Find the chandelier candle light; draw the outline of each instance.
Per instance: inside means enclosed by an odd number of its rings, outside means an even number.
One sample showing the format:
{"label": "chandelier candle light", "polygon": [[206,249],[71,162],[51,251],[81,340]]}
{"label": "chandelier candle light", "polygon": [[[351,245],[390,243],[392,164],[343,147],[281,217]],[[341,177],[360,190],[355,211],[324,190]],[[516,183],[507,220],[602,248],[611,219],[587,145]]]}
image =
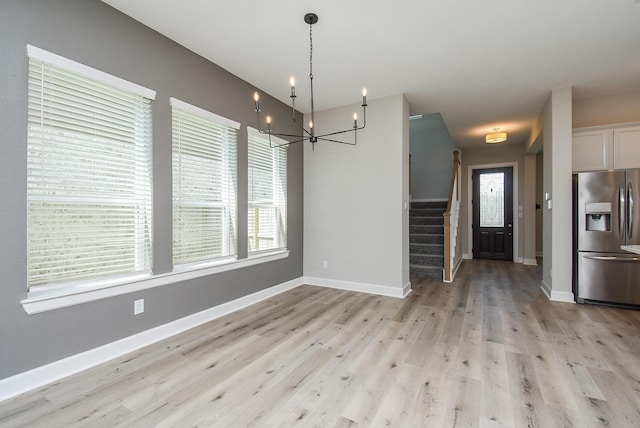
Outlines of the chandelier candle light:
{"label": "chandelier candle light", "polygon": [[[296,91],[295,80],[292,76],[289,82],[291,91],[290,95],[292,108],[292,115],[293,123],[297,125],[302,131],[302,139],[300,135],[277,133],[272,131],[272,119],[270,115],[266,117],[267,130],[260,129],[260,115],[261,111],[259,101],[259,96],[258,92],[254,92],[255,111],[257,115],[258,129],[260,133],[269,135],[269,140],[271,148],[285,146],[307,140],[312,143],[312,149],[315,149],[315,144],[320,140],[344,144],[353,145],[357,144],[357,131],[366,128],[366,123],[367,91],[365,87],[362,91],[362,106],[363,111],[362,116],[363,124],[359,127],[357,113],[353,113],[353,127],[349,129],[318,135],[315,132],[315,113],[314,104],[313,73],[312,64],[313,56],[312,25],[318,22],[318,16],[313,13],[308,13],[304,16],[304,20],[309,26],[309,35],[310,43],[309,66],[310,90],[311,97],[310,104],[311,109],[310,113],[311,119],[308,125],[308,129],[296,121],[296,112],[295,107]],[[271,135],[279,137],[293,137],[298,139],[282,144],[273,145],[271,139]],[[350,132],[354,132],[354,138],[353,142],[342,141],[326,137],[331,137]]]}

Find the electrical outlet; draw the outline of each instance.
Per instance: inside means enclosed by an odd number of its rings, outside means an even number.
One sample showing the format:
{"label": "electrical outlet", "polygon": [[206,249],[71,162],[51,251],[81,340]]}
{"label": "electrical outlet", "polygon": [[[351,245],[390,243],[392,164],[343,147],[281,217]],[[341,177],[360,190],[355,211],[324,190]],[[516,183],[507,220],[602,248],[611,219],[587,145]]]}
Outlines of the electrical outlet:
{"label": "electrical outlet", "polygon": [[328,269],[328,262],[327,260],[323,260],[322,265],[322,266],[324,269]]}
{"label": "electrical outlet", "polygon": [[136,315],[144,312],[144,299],[134,300],[134,315]]}

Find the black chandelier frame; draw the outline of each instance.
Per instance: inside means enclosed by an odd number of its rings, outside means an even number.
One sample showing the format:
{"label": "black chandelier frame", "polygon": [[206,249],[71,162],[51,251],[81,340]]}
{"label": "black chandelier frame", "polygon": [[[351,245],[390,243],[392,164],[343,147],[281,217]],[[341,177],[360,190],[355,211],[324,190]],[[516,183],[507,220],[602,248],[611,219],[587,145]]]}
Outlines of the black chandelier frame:
{"label": "black chandelier frame", "polygon": [[[362,125],[358,125],[357,115],[354,113],[354,123],[352,128],[342,130],[318,135],[315,134],[315,118],[313,76],[313,39],[312,28],[314,24],[318,22],[318,16],[314,13],[307,13],[304,17],[304,22],[309,24],[309,39],[310,43],[309,58],[310,99],[311,109],[310,113],[311,119],[308,129],[296,120],[296,111],[295,107],[296,93],[295,82],[292,76],[290,81],[291,93],[292,120],[294,124],[298,126],[303,133],[302,139],[299,135],[274,132],[271,125],[271,116],[266,117],[267,128],[263,130],[260,126],[261,110],[259,102],[259,96],[258,91],[254,93],[255,110],[257,117],[257,128],[260,134],[265,134],[269,136],[269,143],[271,148],[284,147],[301,142],[308,141],[312,144],[312,149],[315,150],[315,144],[319,141],[325,141],[349,145],[357,145],[357,131],[366,128],[366,122],[367,92],[365,87],[362,92],[362,111],[363,121]],[[343,141],[328,137],[354,132],[354,141]],[[273,144],[271,136],[287,138],[296,138],[296,140],[280,144]]]}

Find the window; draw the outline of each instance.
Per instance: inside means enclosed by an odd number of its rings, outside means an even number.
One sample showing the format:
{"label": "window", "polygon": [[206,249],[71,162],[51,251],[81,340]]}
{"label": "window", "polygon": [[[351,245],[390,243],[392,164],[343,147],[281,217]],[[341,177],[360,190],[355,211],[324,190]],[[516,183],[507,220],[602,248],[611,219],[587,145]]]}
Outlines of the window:
{"label": "window", "polygon": [[152,249],[151,244],[151,100],[155,98],[155,92],[28,45],[29,66],[28,87],[27,195],[28,221],[28,284],[29,288],[151,272]]}
{"label": "window", "polygon": [[203,262],[236,255],[237,137],[238,123],[172,98],[173,200],[173,262],[175,266]]}
{"label": "window", "polygon": [[[268,139],[252,128],[248,128],[248,252],[286,248],[286,239],[287,211],[286,207],[287,191],[287,147],[271,148]],[[286,144],[285,140],[280,140],[275,144]]]}

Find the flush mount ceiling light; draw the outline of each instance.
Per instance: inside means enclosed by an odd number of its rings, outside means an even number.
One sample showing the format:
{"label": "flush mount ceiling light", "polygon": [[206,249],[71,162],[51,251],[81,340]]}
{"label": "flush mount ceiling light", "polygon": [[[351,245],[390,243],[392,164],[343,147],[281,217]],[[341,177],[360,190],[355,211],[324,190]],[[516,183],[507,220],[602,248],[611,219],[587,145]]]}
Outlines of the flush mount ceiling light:
{"label": "flush mount ceiling light", "polygon": [[491,144],[499,143],[503,142],[507,140],[507,133],[505,132],[498,132],[500,128],[494,128],[493,131],[495,131],[486,135],[486,143]]}
{"label": "flush mount ceiling light", "polygon": [[[257,115],[258,127],[259,132],[263,134],[268,134],[271,147],[275,147],[286,146],[307,140],[312,143],[312,148],[315,148],[315,143],[321,140],[344,144],[353,145],[357,144],[357,131],[365,128],[366,124],[367,91],[365,87],[362,91],[362,125],[358,126],[358,118],[357,113],[353,113],[353,127],[345,130],[318,135],[315,132],[315,119],[312,60],[313,49],[312,34],[312,25],[318,22],[318,16],[313,13],[308,13],[304,16],[304,20],[309,26],[309,37],[310,41],[309,66],[310,92],[311,96],[310,103],[310,111],[311,119],[307,128],[297,122],[296,117],[295,104],[296,92],[295,81],[293,77],[290,78],[291,100],[293,122],[301,129],[303,137],[299,139],[300,135],[277,133],[272,130],[272,120],[271,116],[266,116],[266,131],[260,127],[260,115],[261,111],[259,101],[259,92],[254,92],[255,110]],[[298,138],[297,140],[274,146],[271,142],[271,135],[279,137],[293,137]],[[354,138],[353,142],[349,142],[328,138],[341,134],[349,133],[354,132]]]}

